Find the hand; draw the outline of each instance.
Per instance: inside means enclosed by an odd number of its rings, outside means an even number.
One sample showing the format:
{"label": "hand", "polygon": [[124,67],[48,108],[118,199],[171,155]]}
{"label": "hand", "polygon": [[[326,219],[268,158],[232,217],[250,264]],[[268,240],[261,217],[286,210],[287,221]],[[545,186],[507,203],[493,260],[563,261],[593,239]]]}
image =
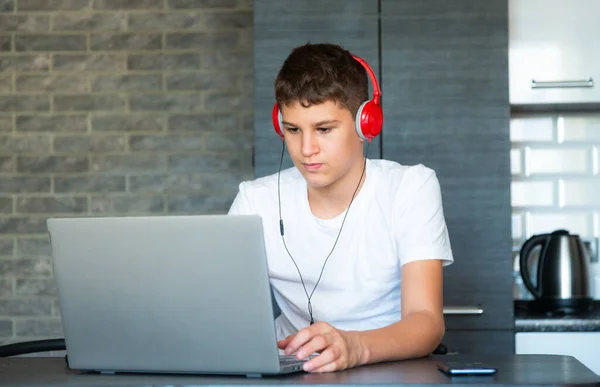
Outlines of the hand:
{"label": "hand", "polygon": [[329,324],[324,322],[318,322],[299,331],[295,334],[289,336],[285,339],[278,342],[278,348],[283,349],[286,355],[296,353],[296,357],[300,360],[308,357],[317,351],[319,355],[307,361],[303,367],[306,372],[330,372],[354,367],[358,365],[362,364],[363,353],[362,346],[360,342],[358,332],[343,331],[335,328]]}

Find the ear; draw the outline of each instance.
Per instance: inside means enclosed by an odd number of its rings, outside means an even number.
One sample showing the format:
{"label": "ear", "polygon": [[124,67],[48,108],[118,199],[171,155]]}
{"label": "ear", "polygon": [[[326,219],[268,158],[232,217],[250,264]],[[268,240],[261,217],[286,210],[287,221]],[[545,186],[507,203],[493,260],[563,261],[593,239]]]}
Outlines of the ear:
{"label": "ear", "polygon": [[365,140],[363,137],[361,137],[355,130],[355,134],[356,138],[359,142],[359,143],[364,144]]}

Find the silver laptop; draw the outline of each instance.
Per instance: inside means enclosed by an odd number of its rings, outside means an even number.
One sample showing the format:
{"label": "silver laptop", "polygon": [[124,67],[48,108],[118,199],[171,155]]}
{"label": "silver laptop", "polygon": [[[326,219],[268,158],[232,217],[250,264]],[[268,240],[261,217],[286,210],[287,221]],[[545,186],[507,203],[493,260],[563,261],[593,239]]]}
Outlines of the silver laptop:
{"label": "silver laptop", "polygon": [[302,371],[302,364],[292,356],[281,356],[276,344],[276,335],[261,217],[252,215],[201,215],[197,216],[100,217],[96,218],[50,218],[47,222],[52,247],[53,265],[58,290],[69,368],[107,373],[122,372],[236,374],[255,376]]}

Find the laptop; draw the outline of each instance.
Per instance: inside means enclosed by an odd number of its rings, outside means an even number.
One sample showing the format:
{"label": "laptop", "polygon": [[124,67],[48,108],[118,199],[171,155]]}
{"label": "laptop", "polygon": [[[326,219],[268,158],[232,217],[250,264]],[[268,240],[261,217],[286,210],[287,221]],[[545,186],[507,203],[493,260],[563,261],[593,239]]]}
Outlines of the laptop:
{"label": "laptop", "polygon": [[218,374],[245,375],[249,377],[302,371],[302,362],[291,356],[279,356],[261,218],[256,215],[197,215],[182,216],[99,217],[87,218],[51,218],[47,221],[69,366],[73,369],[105,373],[128,372]]}

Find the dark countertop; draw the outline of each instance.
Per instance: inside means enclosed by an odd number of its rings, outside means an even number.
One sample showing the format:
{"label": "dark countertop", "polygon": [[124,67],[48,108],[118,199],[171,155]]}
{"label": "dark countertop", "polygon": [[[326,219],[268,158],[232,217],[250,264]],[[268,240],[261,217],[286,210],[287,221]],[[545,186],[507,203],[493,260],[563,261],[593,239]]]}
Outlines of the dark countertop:
{"label": "dark countertop", "polygon": [[576,315],[542,313],[535,310],[531,301],[515,301],[515,332],[600,332],[600,300],[595,300],[590,311]]}
{"label": "dark countertop", "polygon": [[[63,357],[17,357],[0,359],[0,385],[37,387],[62,386],[94,387],[109,386],[137,387],[148,386],[221,386],[225,385],[248,386],[262,386],[317,385],[321,386],[394,385],[422,386],[427,385],[452,386],[494,385],[506,387],[529,386],[600,386],[600,377],[592,372],[573,357],[558,355],[514,355],[496,356],[438,355],[416,360],[375,364],[339,372],[320,374],[297,373],[281,376],[269,376],[261,378],[247,378],[243,376],[164,375],[154,374],[123,374],[103,375],[95,373],[85,373],[67,369]],[[480,362],[498,369],[498,373],[492,376],[471,376],[449,377],[437,370],[436,364],[444,361],[461,362]]]}

